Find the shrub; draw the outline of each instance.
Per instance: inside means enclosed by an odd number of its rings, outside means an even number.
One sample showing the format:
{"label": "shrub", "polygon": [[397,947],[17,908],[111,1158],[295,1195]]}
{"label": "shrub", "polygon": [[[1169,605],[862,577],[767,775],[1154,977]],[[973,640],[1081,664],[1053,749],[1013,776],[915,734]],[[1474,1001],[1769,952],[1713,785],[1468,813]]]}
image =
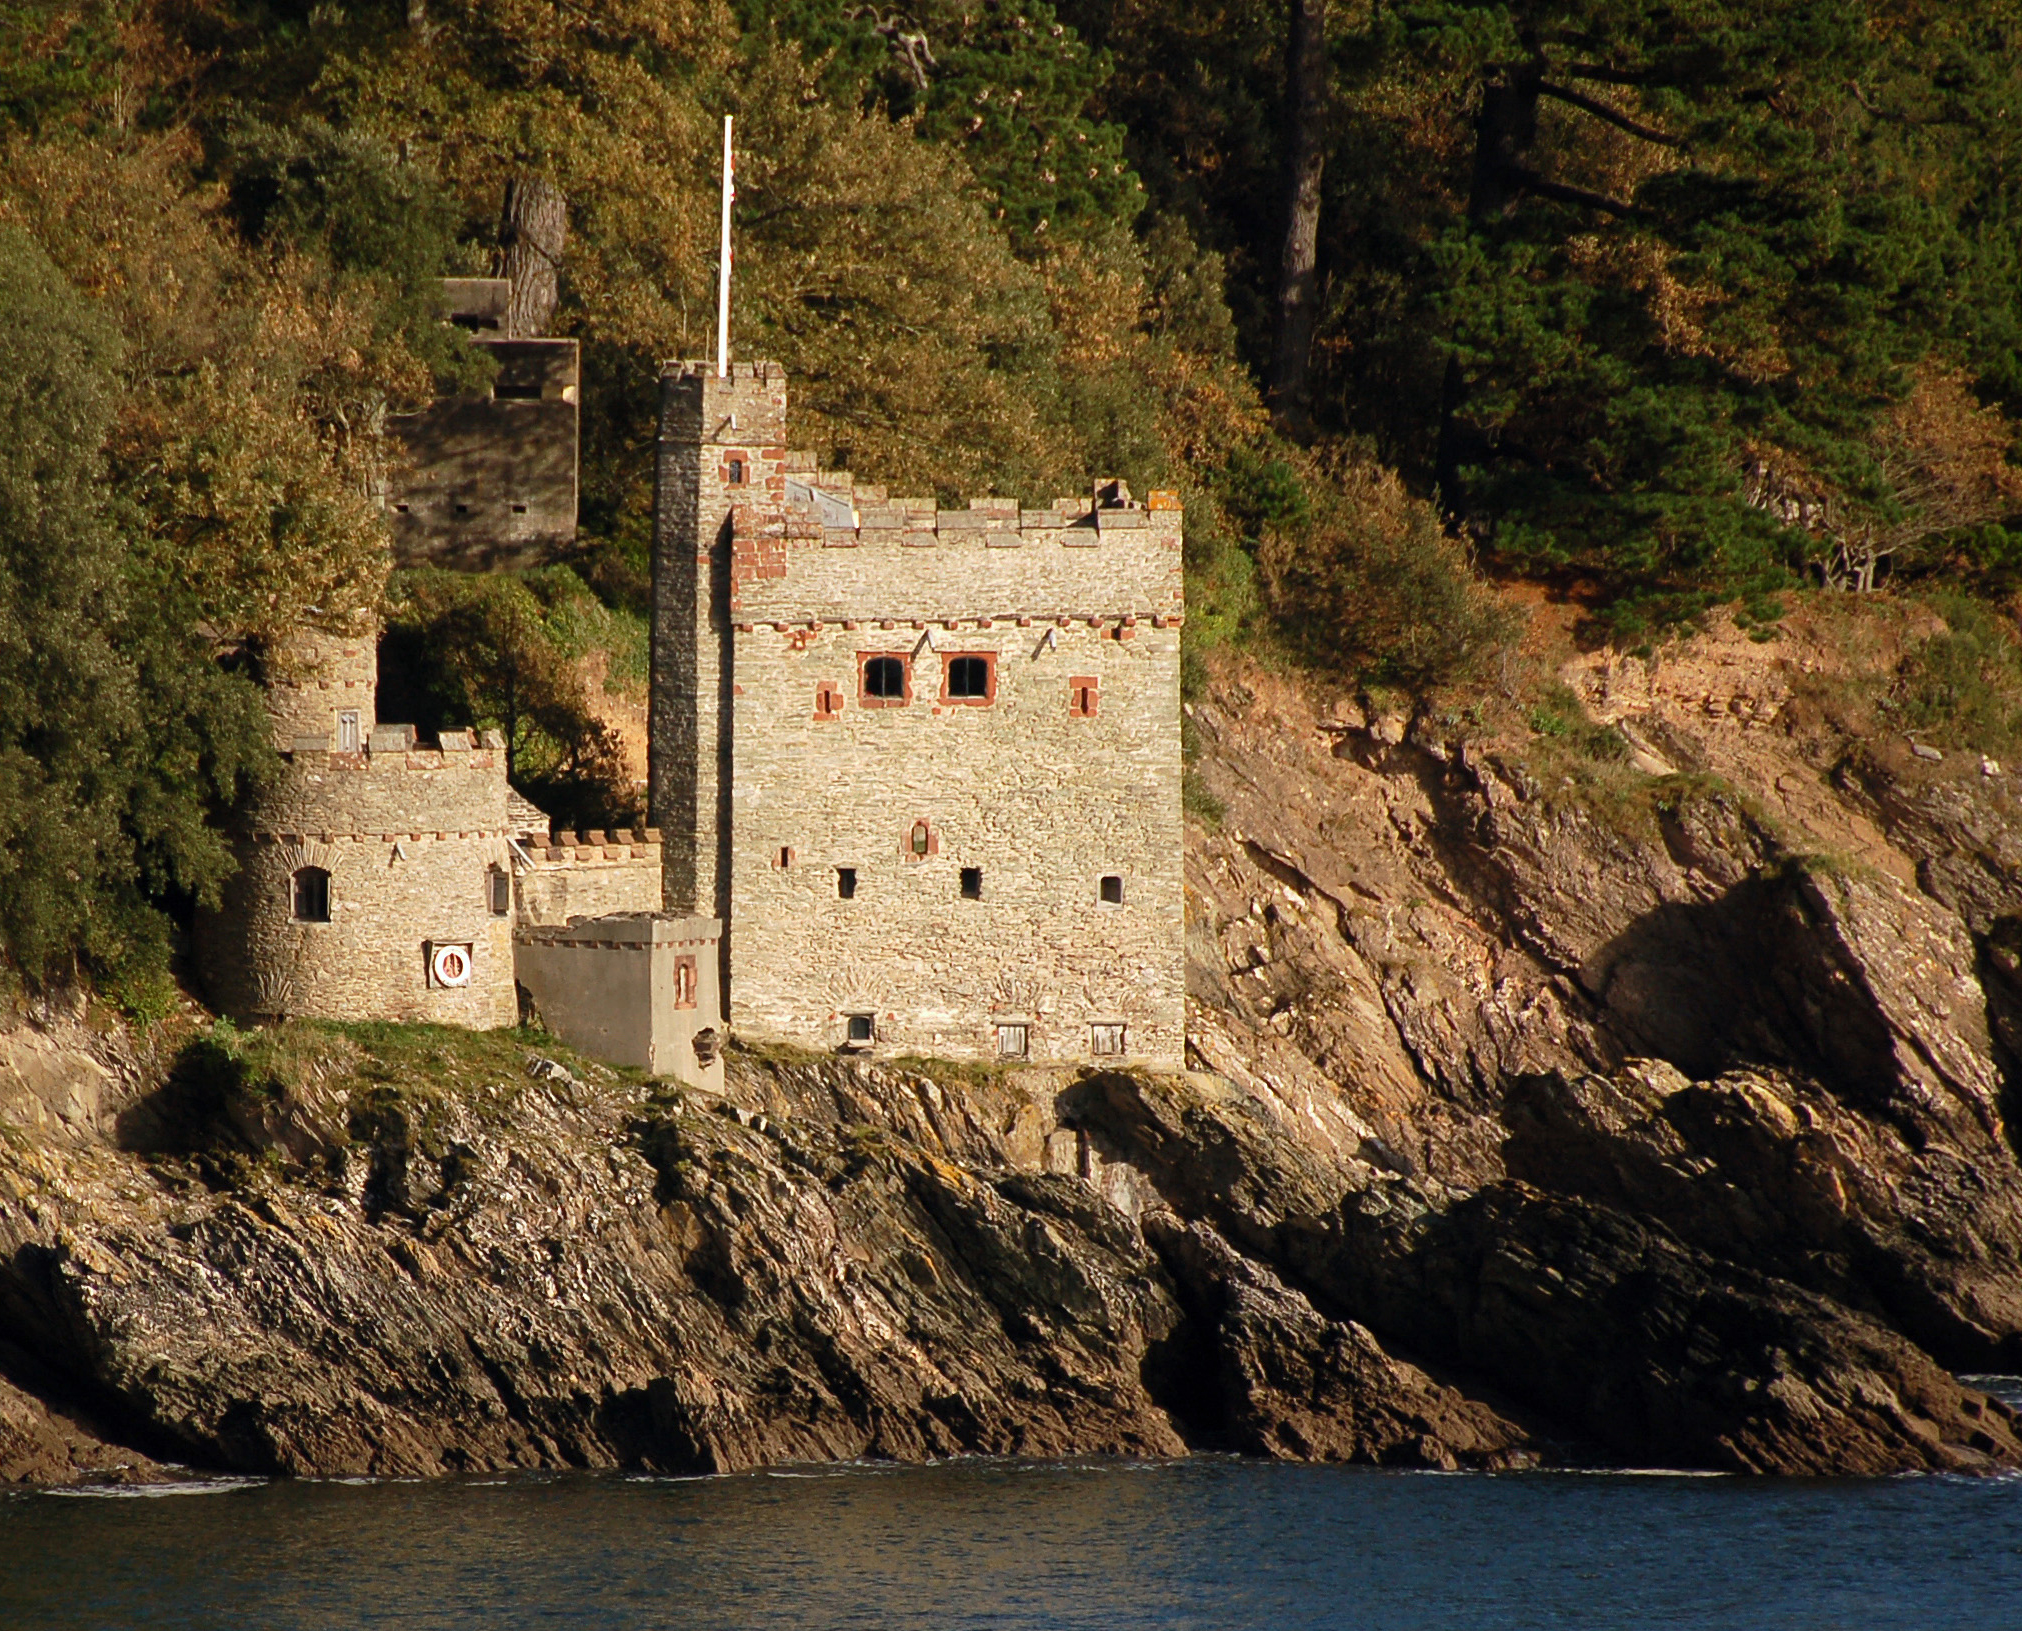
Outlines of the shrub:
{"label": "shrub", "polygon": [[1299,524],[1265,531],[1257,555],[1272,606],[1296,642],[1316,661],[1353,670],[1372,680],[1418,687],[1467,678],[1515,635],[1516,615],[1478,578],[1463,547],[1443,531],[1431,507],[1410,495],[1394,472],[1358,458],[1334,467]]}

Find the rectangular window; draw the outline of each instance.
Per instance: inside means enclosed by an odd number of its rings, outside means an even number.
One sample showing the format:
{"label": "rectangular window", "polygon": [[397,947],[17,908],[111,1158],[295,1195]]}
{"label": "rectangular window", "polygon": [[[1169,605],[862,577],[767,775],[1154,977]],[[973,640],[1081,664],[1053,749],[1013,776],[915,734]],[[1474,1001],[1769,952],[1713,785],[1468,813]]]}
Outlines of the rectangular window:
{"label": "rectangular window", "polygon": [[1120,1023],[1096,1023],[1091,1025],[1091,1054],[1098,1056],[1119,1056],[1126,1053],[1126,1027]]}
{"label": "rectangular window", "polygon": [[355,710],[343,710],[337,714],[337,751],[343,753],[356,753],[360,750],[361,730],[361,713]]}
{"label": "rectangular window", "polygon": [[998,1024],[996,1029],[998,1056],[1008,1058],[1026,1058],[1029,1053],[1029,1026],[1022,1023]]}
{"label": "rectangular window", "polygon": [[297,922],[327,922],[331,921],[330,904],[330,874],[323,868],[307,866],[294,871],[291,878],[291,916]]}
{"label": "rectangular window", "polygon": [[982,895],[982,870],[977,867],[965,867],[960,869],[959,884],[961,897],[967,899],[980,899]]}
{"label": "rectangular window", "polygon": [[795,853],[790,846],[781,846],[776,853],[775,864],[781,870],[791,869],[794,863]]}
{"label": "rectangular window", "polygon": [[1080,676],[1069,678],[1069,711],[1071,717],[1092,718],[1098,715],[1098,683],[1096,677]]}
{"label": "rectangular window", "polygon": [[489,872],[489,902],[492,915],[502,917],[510,914],[512,903],[511,876],[502,869],[494,867]]}
{"label": "rectangular window", "polygon": [[977,654],[952,654],[944,659],[942,701],[977,706],[986,706],[994,700],[996,681],[996,655],[991,653]]}
{"label": "rectangular window", "polygon": [[845,900],[854,898],[857,888],[857,872],[855,868],[843,867],[837,869],[837,887],[838,897]]}
{"label": "rectangular window", "polygon": [[679,955],[674,959],[673,976],[673,1006],[677,1009],[694,1009],[697,1004],[697,959],[691,955]]}
{"label": "rectangular window", "polygon": [[1120,875],[1104,875],[1099,882],[1099,898],[1103,903],[1118,904],[1123,903],[1124,897],[1123,880]]}
{"label": "rectangular window", "polygon": [[847,1016],[847,1040],[853,1044],[869,1044],[875,1040],[874,1016],[870,1014],[852,1014]]}

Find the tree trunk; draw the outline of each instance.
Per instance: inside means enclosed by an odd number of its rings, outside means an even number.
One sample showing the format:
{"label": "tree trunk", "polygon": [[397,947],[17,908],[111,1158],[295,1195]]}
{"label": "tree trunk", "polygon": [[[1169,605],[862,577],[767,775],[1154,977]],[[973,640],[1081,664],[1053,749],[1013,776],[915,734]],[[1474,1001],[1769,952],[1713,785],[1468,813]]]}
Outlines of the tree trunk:
{"label": "tree trunk", "polygon": [[1326,24],[1327,0],[1290,0],[1287,51],[1287,215],[1282,257],[1270,395],[1273,415],[1282,431],[1302,437],[1310,431],[1309,380],[1312,344],[1318,317],[1317,245],[1328,103]]}
{"label": "tree trunk", "polygon": [[[1520,201],[1529,172],[1527,154],[1537,135],[1537,110],[1543,73],[1542,61],[1506,66],[1484,86],[1476,124],[1476,146],[1468,212],[1469,226],[1479,232],[1512,215]],[[1480,433],[1462,419],[1468,395],[1467,383],[1459,359],[1450,357],[1443,378],[1435,474],[1443,506],[1455,519],[1466,519],[1468,502],[1462,470],[1487,451]]]}
{"label": "tree trunk", "polygon": [[504,336],[511,338],[538,336],[545,332],[558,300],[558,273],[567,231],[566,197],[552,184],[540,178],[520,177],[508,182],[500,224],[499,274],[510,280],[511,290]]}

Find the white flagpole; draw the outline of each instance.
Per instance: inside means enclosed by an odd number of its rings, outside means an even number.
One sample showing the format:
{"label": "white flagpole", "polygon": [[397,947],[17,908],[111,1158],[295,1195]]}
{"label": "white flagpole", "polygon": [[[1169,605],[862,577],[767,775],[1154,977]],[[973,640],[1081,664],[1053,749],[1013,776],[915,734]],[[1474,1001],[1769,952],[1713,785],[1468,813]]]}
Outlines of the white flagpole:
{"label": "white flagpole", "polygon": [[731,214],[734,195],[732,144],[732,117],[725,115],[724,127],[721,215],[721,241],[719,263],[719,304],[717,346],[717,377],[727,377],[729,357],[729,305],[731,274]]}

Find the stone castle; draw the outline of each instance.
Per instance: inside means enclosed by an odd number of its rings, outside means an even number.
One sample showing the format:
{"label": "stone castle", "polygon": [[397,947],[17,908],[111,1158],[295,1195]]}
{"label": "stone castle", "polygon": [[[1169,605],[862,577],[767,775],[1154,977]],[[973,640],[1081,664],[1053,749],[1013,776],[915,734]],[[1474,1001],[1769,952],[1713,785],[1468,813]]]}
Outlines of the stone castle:
{"label": "stone castle", "polygon": [[[268,695],[286,768],[234,835],[241,863],[218,911],[200,914],[195,951],[212,999],[226,1012],[510,1025],[532,1004],[552,1029],[587,1051],[693,1082],[717,1079],[723,1031],[867,1053],[1178,1066],[1183,1056],[1179,649],[1183,602],[1179,501],[1155,492],[1141,505],[1118,483],[1037,511],[989,498],[952,510],[887,494],[787,450],[787,380],[776,364],[670,365],[663,376],[654,551],[650,746],[652,827],[638,832],[558,833],[509,787],[497,733],[444,732],[433,745],[376,718],[376,647],[371,635],[307,630]],[[414,548],[402,552],[476,563],[519,557],[515,547]],[[412,498],[446,484],[424,468],[404,490]]]}
{"label": "stone castle", "polygon": [[1119,485],[1039,511],[989,498],[954,511],[884,493],[787,451],[787,380],[775,364],[671,366],[663,376],[654,580],[651,812],[665,839],[666,905],[725,922],[724,981],[733,1031],[878,1051],[1079,1061],[1116,1055],[1177,1065],[1183,1051],[1183,920],[1179,649],[1183,600],[1180,505],[1167,494],[1136,505]]}

